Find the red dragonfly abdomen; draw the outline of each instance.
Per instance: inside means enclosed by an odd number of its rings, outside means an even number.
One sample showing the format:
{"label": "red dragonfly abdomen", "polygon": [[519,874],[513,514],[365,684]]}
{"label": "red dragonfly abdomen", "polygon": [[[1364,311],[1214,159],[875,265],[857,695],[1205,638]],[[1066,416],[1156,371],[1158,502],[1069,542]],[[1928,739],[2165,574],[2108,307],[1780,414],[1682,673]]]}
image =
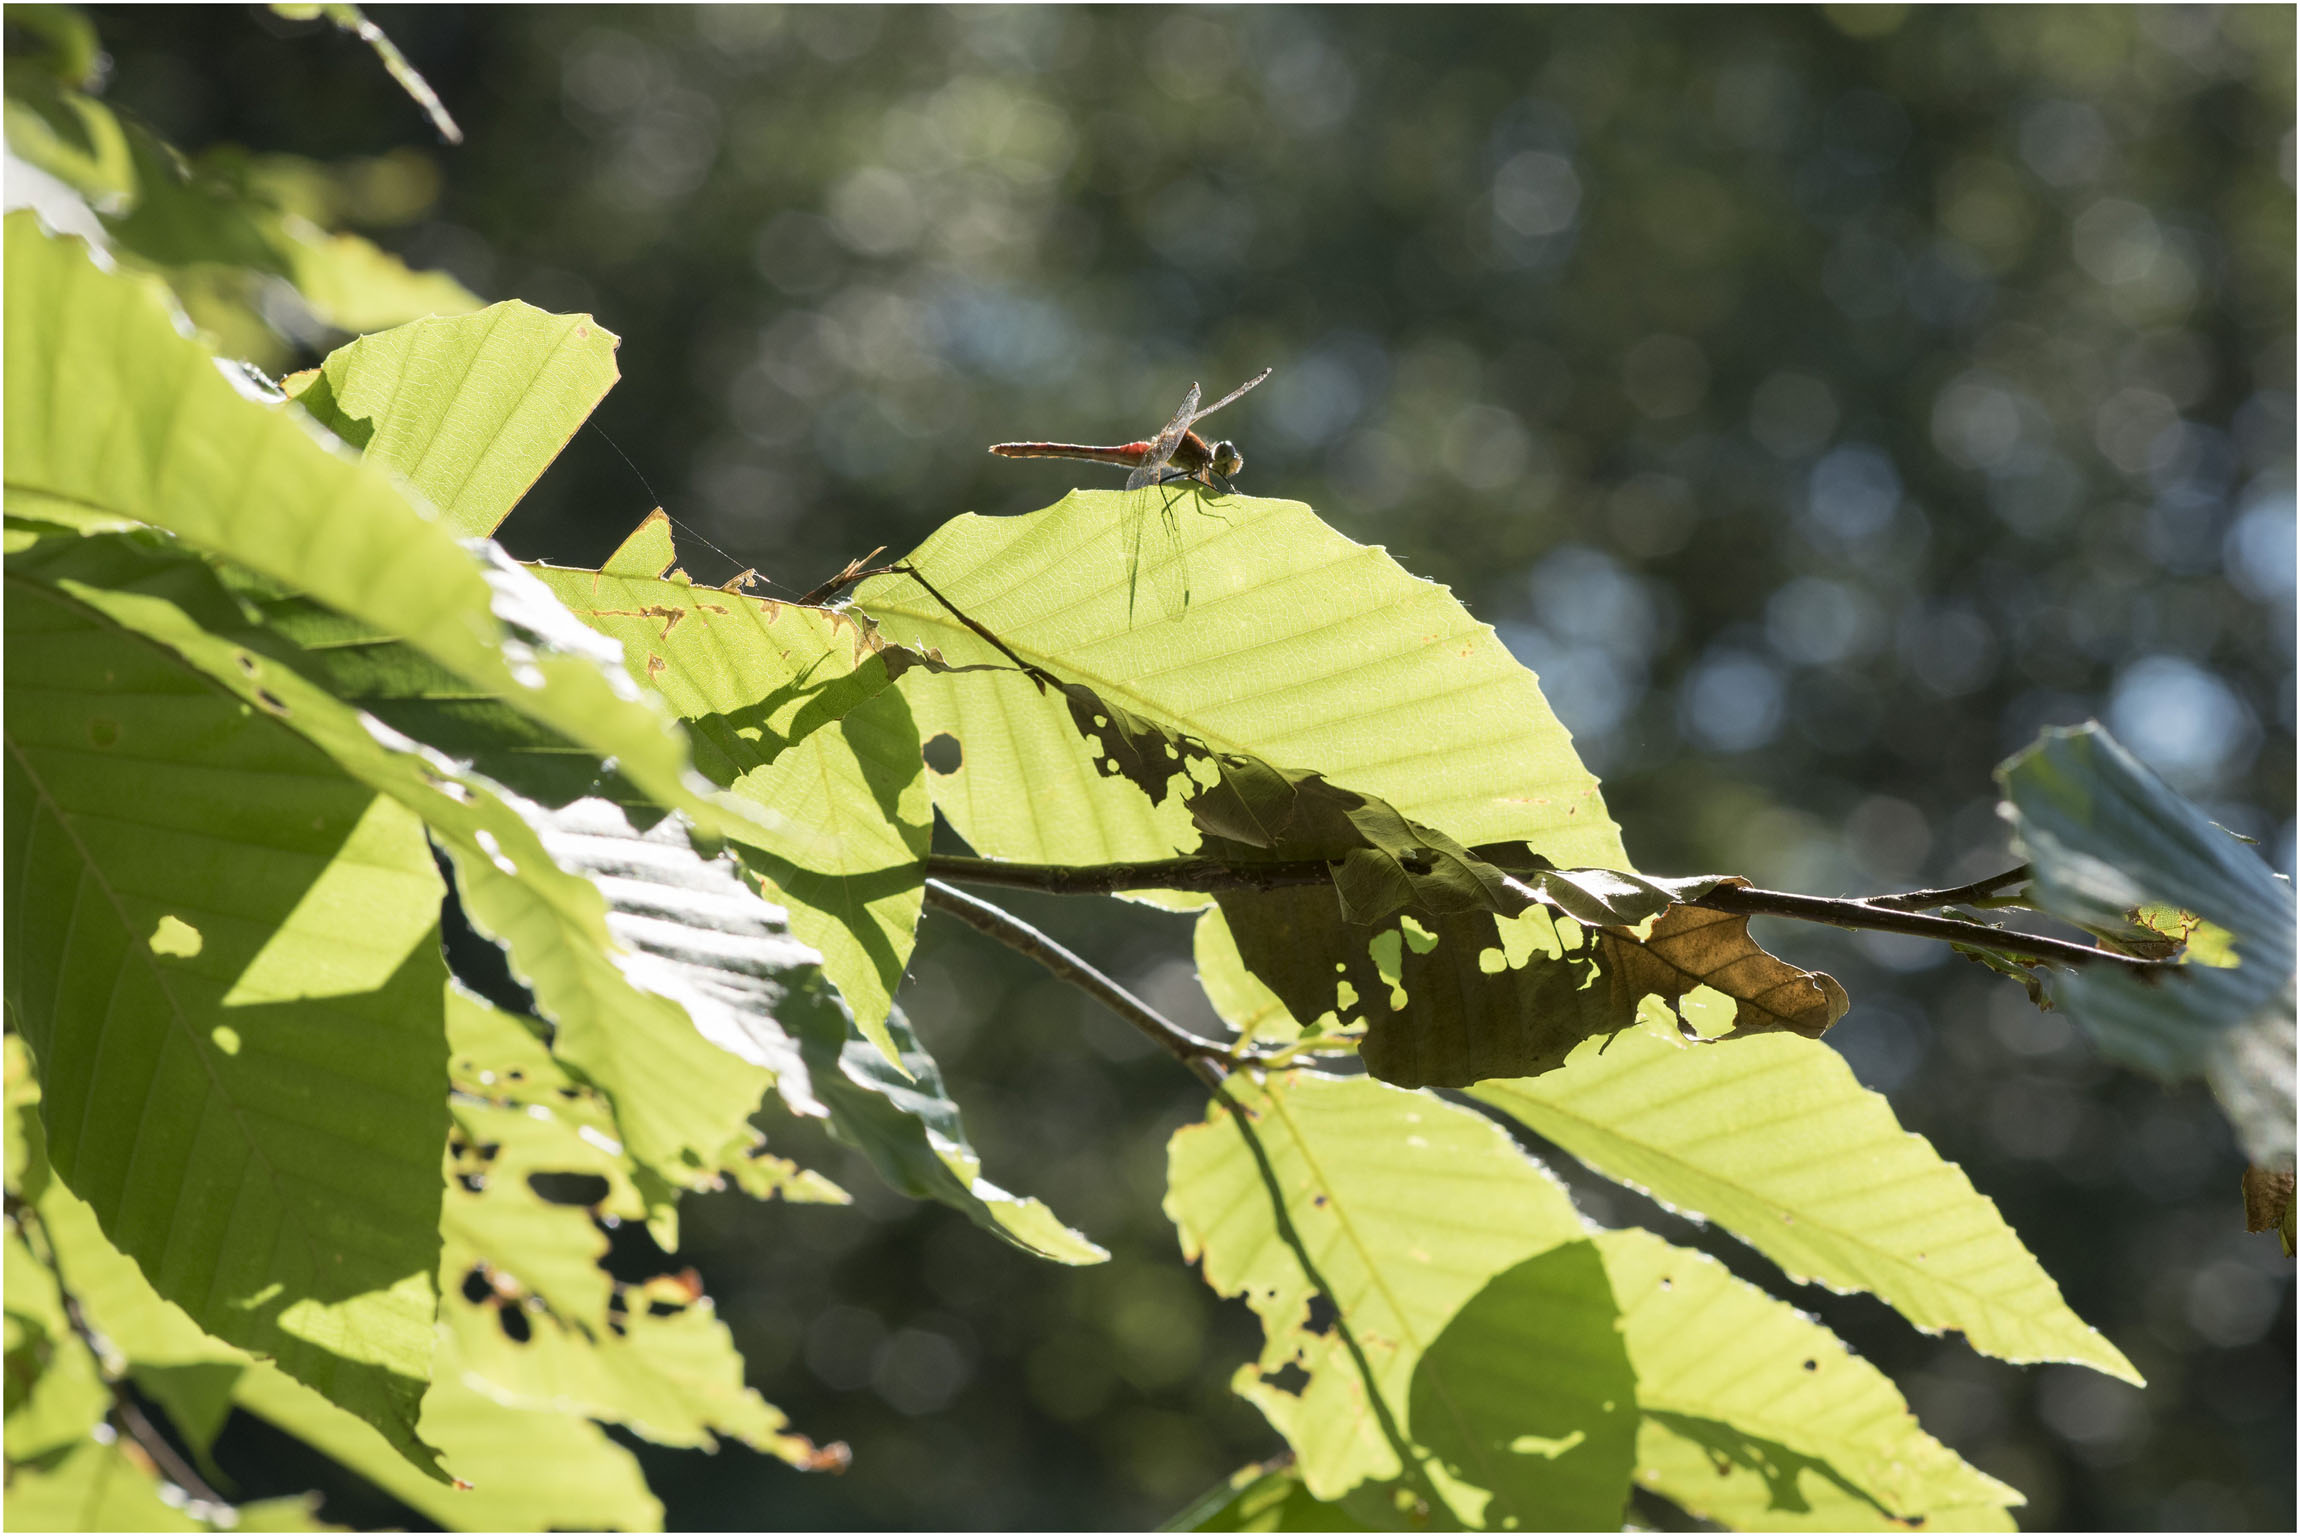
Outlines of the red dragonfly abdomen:
{"label": "red dragonfly abdomen", "polygon": [[1137,441],[1122,445],[1104,446],[1049,442],[1016,442],[991,445],[989,452],[1000,456],[1023,459],[1073,459],[1135,467],[1139,465],[1150,447],[1149,441]]}
{"label": "red dragonfly abdomen", "polygon": [[[1138,468],[1151,446],[1149,440],[1108,446],[1033,441],[990,445],[989,452],[1000,456],[1022,459],[1073,459]],[[1181,469],[1194,473],[1211,463],[1211,450],[1199,433],[1187,432],[1177,445],[1168,462]]]}

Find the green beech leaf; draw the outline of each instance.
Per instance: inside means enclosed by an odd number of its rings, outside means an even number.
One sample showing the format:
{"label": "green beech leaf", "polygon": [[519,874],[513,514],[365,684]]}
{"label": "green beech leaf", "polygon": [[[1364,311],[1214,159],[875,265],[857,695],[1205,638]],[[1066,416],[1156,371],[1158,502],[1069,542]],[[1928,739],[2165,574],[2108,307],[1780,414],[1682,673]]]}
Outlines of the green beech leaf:
{"label": "green beech leaf", "polygon": [[2046,988],[2113,1058],[2170,1080],[2204,1078],[2227,1113],[2253,1164],[2289,1169],[2293,1165],[2295,1108],[2294,905],[2293,889],[2249,849],[2210,822],[2095,725],[2050,731],[1997,769],[2019,854],[2034,868],[2032,899],[2039,908],[2086,927],[2114,932],[2163,903],[2201,919],[2211,930],[2189,940],[2187,959],[2174,973],[2142,979],[2102,965],[2048,978]]}
{"label": "green beech leaf", "polygon": [[789,909],[794,933],[816,948],[866,1034],[892,1060],[898,1059],[884,1022],[914,946],[931,818],[917,731],[904,698],[888,686],[905,653],[883,652],[877,637],[845,616],[661,577],[677,555],[658,512],[598,572],[536,567],[538,576],[583,620],[621,643],[632,675],[647,678],[695,734],[697,766],[716,783],[780,815],[777,832],[744,834],[741,857]]}
{"label": "green beech leaf", "polygon": [[1360,1079],[1329,1079],[1288,1071],[1257,1085],[1233,1076],[1207,1122],[1178,1131],[1170,1146],[1168,1207],[1185,1249],[1218,1293],[1243,1296],[1265,1323],[1265,1353],[1235,1383],[1288,1438],[1310,1493],[1330,1501],[1367,1482],[1392,1482],[1466,1525],[1587,1528],[1615,1526],[1627,1496],[1637,1399],[1602,1264],[1563,1190],[1489,1119],[1431,1098]]}
{"label": "green beech leaf", "polygon": [[129,1455],[123,1445],[86,1439],[43,1458],[11,1466],[7,1492],[7,1519],[10,1530],[66,1532],[193,1532],[212,1529],[162,1499],[160,1478]]}
{"label": "green beech leaf", "polygon": [[[1174,619],[1130,610],[1124,524],[1130,511],[1158,517],[1157,493],[1079,493],[1027,517],[956,517],[908,557],[939,590],[1021,656],[1121,707],[1188,732],[1213,748],[1320,772],[1464,843],[1527,841],[1561,866],[1625,866],[1617,831],[1532,676],[1440,586],[1408,576],[1384,552],[1348,541],[1298,503],[1183,493],[1175,506],[1190,571],[1190,604]],[[963,745],[963,764],[932,782],[937,804],[974,847],[990,857],[1085,864],[1165,857],[1196,842],[1177,806],[1154,806],[1098,769],[1094,750],[1077,738],[1063,697],[1041,693],[910,577],[887,575],[862,584],[854,599],[894,639],[982,671],[911,670],[901,680],[925,738],[948,732]]]}
{"label": "green beech leaf", "polygon": [[214,1333],[265,1355],[383,1430],[403,1453],[428,1466],[434,1457],[415,1437],[416,1409],[430,1365],[445,1083],[436,871],[414,816],[353,780],[264,709],[232,697],[177,659],[43,586],[10,575],[7,724],[8,1004],[39,1066],[47,1157],[58,1175],[95,1208],[111,1238]]}
{"label": "green beech leaf", "polygon": [[[583,1094],[530,1049],[533,1043],[515,1019],[464,993],[450,998],[450,1035],[458,1056],[458,1079],[488,1092],[516,1090],[510,1103],[458,1093],[442,1224],[442,1324],[451,1334],[466,1378],[503,1404],[619,1422],[656,1443],[712,1450],[722,1434],[801,1466],[843,1465],[843,1456],[787,1432],[785,1417],[744,1385],[742,1359],[691,1277],[667,1276],[632,1286],[617,1282],[601,1268],[609,1247],[593,1216],[632,1215],[636,1194],[620,1158],[587,1113]],[[600,1180],[601,1197],[587,1206],[544,1199],[534,1180],[571,1174]]]}
{"label": "green beech leaf", "polygon": [[292,214],[278,216],[274,239],[287,267],[289,279],[315,318],[330,328],[354,334],[373,332],[432,316],[455,316],[479,309],[482,303],[448,272],[413,270],[394,254],[355,234],[328,231]]}
{"label": "green beech leaf", "polygon": [[449,1530],[660,1529],[661,1512],[631,1455],[579,1417],[505,1408],[463,1384],[452,1338],[442,1338],[433,1358],[434,1377],[422,1397],[422,1434],[440,1450],[446,1471],[473,1486],[456,1489],[417,1470],[375,1429],[275,1368],[205,1333],[179,1308],[156,1293],[135,1263],[109,1244],[88,1207],[58,1182],[41,1198],[40,1218],[55,1248],[60,1275],[99,1332],[137,1365],[236,1364],[233,1403],[275,1423]]}
{"label": "green beech leaf", "polygon": [[420,320],[359,338],[330,354],[317,371],[288,381],[300,405],[373,464],[399,477],[462,534],[491,534],[620,377],[614,355],[619,339],[587,315],[555,315],[513,299],[464,316]]}
{"label": "green beech leaf", "polygon": [[1860,1086],[1838,1053],[1815,1042],[1777,1034],[1722,1047],[1684,1044],[1633,1029],[1576,1056],[1562,1071],[1527,1080],[1481,1083],[1469,1091],[1601,1171],[1676,1208],[1715,1220],[1771,1258],[1794,1280],[1874,1293],[1924,1331],[1959,1330],[1976,1350],[2017,1362],[2074,1361],[2137,1384],[2141,1379],[2124,1355],[2069,1310],[2057,1287],[1985,1196],[1921,1137],[1901,1129],[1887,1099]]}
{"label": "green beech leaf", "polygon": [[[616,1103],[618,1134],[659,1181],[649,1193],[655,1223],[669,1223],[668,1187],[715,1188],[728,1168],[749,1174],[750,1117],[778,1067],[780,1089],[797,1109],[818,1114],[796,1048],[775,1026],[772,1011],[782,972],[811,965],[812,954],[779,930],[779,913],[745,888],[725,861],[703,861],[673,819],[642,834],[604,800],[575,801],[554,809],[526,800],[420,743],[399,736],[333,690],[402,689],[401,705],[439,685],[422,669],[404,680],[391,663],[405,648],[332,632],[299,608],[291,626],[313,642],[310,651],[264,626],[193,557],[134,537],[44,538],[12,555],[11,580],[47,583],[166,646],[241,699],[325,751],[344,772],[412,809],[451,859],[467,911],[478,929],[505,942],[512,966],[559,1028],[556,1048]],[[452,715],[457,747],[474,747],[497,735],[505,710],[467,700]],[[506,745],[477,755],[518,764],[533,738],[510,732]],[[407,724],[436,725],[440,714],[378,706]]]}
{"label": "green beech leaf", "polygon": [[7,216],[7,506],[12,513],[84,526],[92,519],[129,518],[159,526],[416,648],[482,697],[497,698],[616,766],[650,798],[715,833],[776,820],[754,805],[709,793],[687,765],[685,738],[668,716],[644,700],[609,648],[491,545],[464,550],[447,527],[410,504],[381,468],[347,459],[303,420],[228,378],[204,349],[175,330],[169,298],[154,282],[102,270],[81,242],[46,236],[29,213]]}
{"label": "green beech leaf", "polygon": [[934,1199],[963,1213],[987,1232],[1038,1256],[1067,1264],[1101,1263],[1109,1253],[1068,1226],[1038,1199],[1012,1194],[980,1175],[981,1161],[967,1138],[958,1107],[944,1086],[938,1065],[918,1040],[899,1008],[891,1011],[885,1026],[898,1054],[894,1062],[864,1038],[836,997],[821,989],[790,1012],[800,1029],[814,1086],[828,1109],[831,1134],[862,1153],[888,1185],[913,1199]]}
{"label": "green beech leaf", "polygon": [[424,1400],[423,1433],[443,1447],[446,1468],[469,1487],[450,1487],[417,1478],[391,1456],[370,1429],[277,1371],[257,1362],[241,1377],[234,1403],[314,1447],[448,1530],[489,1531],[602,1530],[651,1531],[662,1529],[662,1506],[649,1490],[637,1460],[597,1426],[578,1416],[507,1408],[459,1381],[451,1345],[441,1345],[441,1373]]}
{"label": "green beech leaf", "polygon": [[1890,1381],[1817,1323],[1727,1272],[1716,1260],[1642,1230],[1604,1232],[1595,1238],[1618,1302],[1644,1420],[1638,1436],[1638,1481],[1698,1516],[1741,1530],[2013,1529],[2004,1507],[2025,1502],[2018,1492],[1979,1472],[1921,1429]]}
{"label": "green beech leaf", "polygon": [[32,1254],[21,1235],[12,1229],[5,1237],[5,1331],[6,1389],[5,1454],[11,1463],[32,1459],[83,1440],[109,1410],[112,1401],[95,1359],[70,1326],[53,1273]]}

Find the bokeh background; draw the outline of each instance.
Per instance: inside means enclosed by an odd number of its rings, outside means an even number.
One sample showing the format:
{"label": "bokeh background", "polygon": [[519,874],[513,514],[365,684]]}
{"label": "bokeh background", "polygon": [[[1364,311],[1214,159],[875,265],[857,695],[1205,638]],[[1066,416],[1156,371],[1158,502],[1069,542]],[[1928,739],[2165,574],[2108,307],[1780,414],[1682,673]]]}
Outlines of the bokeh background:
{"label": "bokeh background", "polygon": [[[448,150],[354,40],[250,8],[98,8],[114,99],[190,150],[227,142],[327,159],[386,156],[398,209],[374,237],[484,295],[594,313],[622,336],[623,383],[502,533],[521,557],[591,564],[658,500],[702,538],[687,567],[712,581],[752,564],[794,593],[879,543],[901,552],[953,513],[1034,510],[1097,470],[989,459],[992,440],[1145,436],[1196,379],[1215,392],[1269,364],[1273,380],[1216,421],[1248,450],[1245,490],[1293,498],[1455,592],[1540,674],[1645,866],[1833,895],[1962,882],[2007,864],[1989,769],[2044,725],[2096,718],[2288,875],[2294,854],[2294,14],[2290,8],[1348,9],[376,8],[371,11],[439,90],[469,137]],[[764,1391],[813,1435],[854,1445],[852,1474],[804,1477],[749,1453],[643,1453],[675,1526],[1125,1527],[1151,1523],[1278,1440],[1226,1387],[1255,1327],[1184,1268],[1161,1212],[1164,1137],[1201,1108],[1189,1081],[1088,1002],[930,917],[905,999],[951,1076],[991,1175],[1043,1196],[1117,1255],[1088,1273],[1033,1264],[944,1211],[909,1206],[798,1127],[773,1133],[858,1192],[859,1212],[696,1201],[689,1246]],[[2074,1368],[2018,1369],[1912,1332],[1868,1299],[1790,1291],[1901,1381],[1928,1428],[2029,1495],[2030,1528],[2292,1529],[2294,1522],[2293,1264],[2241,1225],[2237,1152],[2208,1100],[2106,1068],[2063,1020],[1934,945],[1780,928],[1774,946],[1845,981],[1856,1006],[1831,1037],[1862,1076],[1996,1199],[2073,1300],[2152,1380],[2144,1393]],[[1179,1014],[1195,1008],[1185,922],[1139,908],[1016,902]],[[1651,1223],[1780,1289],[1766,1263],[1556,1158],[1593,1217]],[[243,1423],[220,1454],[252,1493],[316,1475],[291,1446]],[[421,1522],[339,1481],[334,1518]]]}

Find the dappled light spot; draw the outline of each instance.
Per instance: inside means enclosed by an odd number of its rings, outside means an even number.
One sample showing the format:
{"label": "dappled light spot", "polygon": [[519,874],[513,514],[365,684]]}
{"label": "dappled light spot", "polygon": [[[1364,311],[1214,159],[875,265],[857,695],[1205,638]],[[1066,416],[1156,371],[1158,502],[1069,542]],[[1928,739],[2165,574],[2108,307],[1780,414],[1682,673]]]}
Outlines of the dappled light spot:
{"label": "dappled light spot", "polygon": [[199,930],[173,914],[166,914],[160,918],[147,942],[153,953],[180,958],[188,958],[198,955],[203,948],[204,940]]}

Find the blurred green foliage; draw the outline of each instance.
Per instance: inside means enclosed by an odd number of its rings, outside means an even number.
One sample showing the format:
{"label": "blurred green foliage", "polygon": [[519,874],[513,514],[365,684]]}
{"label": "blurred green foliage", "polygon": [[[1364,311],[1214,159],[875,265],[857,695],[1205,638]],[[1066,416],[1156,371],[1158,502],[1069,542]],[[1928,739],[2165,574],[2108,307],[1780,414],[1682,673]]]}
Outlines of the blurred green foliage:
{"label": "blurred green foliage", "polygon": [[[2293,18],[2289,8],[1876,8],[1781,10],[416,9],[375,12],[467,131],[451,153],[353,38],[250,10],[99,9],[107,94],[176,144],[411,168],[375,238],[483,296],[593,313],[626,338],[623,382],[585,433],[504,530],[516,553],[593,564],[659,498],[735,557],[797,592],[878,543],[902,550],[954,512],[1030,509],[1096,470],[989,460],[984,444],[1023,435],[1116,441],[1154,429],[1193,378],[1219,390],[1267,364],[1279,373],[1221,422],[1248,452],[1245,489],[1297,498],[1459,593],[1537,671],[1649,870],[1723,870],[1822,895],[1961,882],[2002,866],[1989,766],[2048,725],[2092,716],[2288,874],[2293,866]],[[1226,1382],[1256,1334],[1181,1268],[1159,1206],[1164,1135],[1198,1108],[1189,1084],[1118,1025],[1011,959],[930,921],[905,998],[983,1147],[1117,1256],[1088,1274],[1053,1270],[854,1178],[864,1213],[696,1201],[686,1230],[761,1390],[811,1434],[855,1444],[854,1476],[808,1479],[749,1455],[642,1452],[675,1526],[1122,1525],[1153,1521],[1275,1440]],[[2170,1093],[2112,1070],[2006,983],[1918,943],[1793,932],[1767,942],[1844,980],[1856,1006],[1830,1039],[2004,1209],[2078,1307],[2149,1375],[2145,1394],[2068,1367],[2026,1372],[1896,1328],[1870,1301],[1797,1296],[1905,1386],[1929,1429],[2030,1496],[2031,1527],[2292,1527],[2292,1269],[2271,1238],[2243,1234],[2234,1146],[2201,1089]],[[1196,1006],[1180,922],[1016,902],[1181,1016]],[[1762,1279],[1761,1260],[1585,1180],[1590,1215],[1649,1223]],[[239,1425],[217,1454],[256,1493],[278,1445]]]}

